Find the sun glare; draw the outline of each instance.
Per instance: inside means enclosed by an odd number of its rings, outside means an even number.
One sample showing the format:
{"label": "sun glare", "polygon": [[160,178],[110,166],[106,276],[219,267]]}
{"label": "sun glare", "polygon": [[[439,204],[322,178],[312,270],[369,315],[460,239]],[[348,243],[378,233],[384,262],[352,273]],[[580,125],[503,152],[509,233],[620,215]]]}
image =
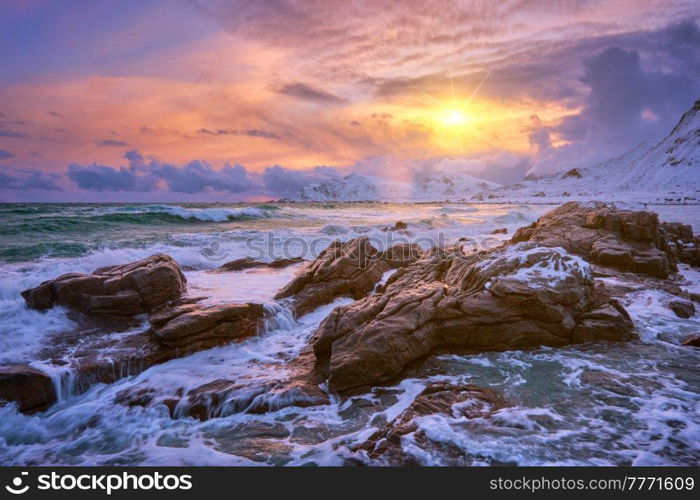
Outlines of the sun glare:
{"label": "sun glare", "polygon": [[467,122],[467,118],[463,111],[458,109],[447,109],[443,114],[441,118],[442,123],[447,126],[452,127],[462,126]]}

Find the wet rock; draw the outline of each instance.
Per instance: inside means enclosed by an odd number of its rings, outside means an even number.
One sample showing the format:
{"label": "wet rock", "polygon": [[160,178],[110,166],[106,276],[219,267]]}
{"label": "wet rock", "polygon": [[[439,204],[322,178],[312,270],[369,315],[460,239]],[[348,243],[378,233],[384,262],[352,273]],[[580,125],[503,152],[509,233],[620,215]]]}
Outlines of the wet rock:
{"label": "wet rock", "polygon": [[669,308],[679,317],[684,319],[691,318],[695,313],[695,308],[692,302],[687,300],[672,300],[669,304]]}
{"label": "wet rock", "polygon": [[172,418],[192,417],[202,421],[214,418],[219,418],[238,413],[263,414],[289,407],[309,407],[329,404],[329,397],[319,386],[307,381],[282,381],[253,385],[226,379],[216,379],[187,391],[181,388],[173,394],[161,395],[155,387],[137,386],[119,392],[115,399],[116,403],[128,406],[154,406],[162,403],[167,407]]}
{"label": "wet rock", "polygon": [[700,267],[700,237],[694,236],[692,226],[679,223],[669,222],[660,224],[672,255],[679,261],[696,267]]}
{"label": "wet rock", "polygon": [[0,366],[0,401],[4,401],[16,403],[20,412],[25,413],[33,413],[45,410],[56,401],[56,394],[54,385],[50,377],[37,369],[22,365]]}
{"label": "wet rock", "polygon": [[388,267],[376,248],[374,248],[366,237],[360,237],[345,242],[335,241],[312,262],[305,265],[290,283],[281,289],[276,295],[276,299],[291,297],[293,306],[297,314],[302,315],[341,296],[350,296],[357,299],[371,292]]}
{"label": "wet rock", "polygon": [[413,243],[398,243],[381,253],[380,258],[385,261],[390,269],[403,268],[417,261],[423,256],[424,252],[420,245]]}
{"label": "wet rock", "polygon": [[157,254],[139,261],[123,265],[104,267],[95,270],[92,274],[72,273],[62,275],[55,279],[44,282],[37,287],[25,290],[21,293],[29,308],[44,310],[59,305],[64,306],[88,315],[133,316],[153,311],[179,298],[185,290],[186,280],[178,265],[169,255]]}
{"label": "wet rock", "polygon": [[634,337],[632,323],[623,308],[616,303],[602,303],[596,299],[590,266],[582,259],[559,248],[538,247],[531,242],[465,255],[457,247],[446,249],[435,248],[418,262],[399,271],[389,279],[383,292],[368,296],[349,305],[337,308],[322,322],[313,339],[318,371],[327,377],[331,391],[344,391],[390,379],[398,375],[408,363],[422,358],[438,348],[442,350],[457,349],[475,352],[533,348],[540,345],[559,346],[590,340],[626,340]]}
{"label": "wet rock", "polygon": [[217,273],[241,271],[246,269],[255,268],[262,268],[279,269],[304,262],[304,259],[299,257],[295,258],[280,258],[268,263],[259,261],[248,257],[234,260],[226,263],[215,269],[208,271],[211,273]]}
{"label": "wet rock", "polygon": [[231,341],[255,335],[260,327],[265,310],[261,304],[249,303],[233,303],[208,306],[204,306],[197,304],[187,304],[160,311],[149,317],[155,338],[164,345],[172,347],[191,347],[206,348],[231,342]]}
{"label": "wet rock", "polygon": [[506,234],[508,233],[508,229],[506,228],[499,228],[490,232],[490,234]]}
{"label": "wet rock", "polygon": [[150,315],[151,325],[143,321],[126,322],[114,317],[96,319],[81,317],[77,329],[51,336],[47,340],[46,346],[37,353],[38,359],[49,364],[67,367],[72,375],[64,380],[67,391],[78,395],[97,383],[112,383],[122,378],[136,375],[153,366],[205,349],[238,341],[255,334],[262,321],[264,310],[261,304],[232,304],[209,306],[185,301],[181,304]]}
{"label": "wet rock", "polygon": [[454,385],[447,383],[434,383],[427,386],[411,404],[395,420],[376,432],[366,441],[353,450],[366,453],[367,457],[373,460],[379,460],[392,465],[421,465],[413,455],[406,454],[402,446],[402,439],[411,433],[413,443],[424,451],[445,456],[453,463],[468,465],[464,452],[453,445],[431,441],[419,427],[415,421],[416,417],[439,414],[449,418],[485,418],[508,405],[504,398],[493,390],[472,385]]}
{"label": "wet rock", "polygon": [[696,347],[700,348],[700,331],[699,333],[695,333],[688,335],[682,340],[681,345],[691,347]]}
{"label": "wet rock", "polygon": [[546,196],[545,192],[541,191],[536,193],[532,196],[537,197],[544,197]]}
{"label": "wet rock", "polygon": [[583,256],[592,263],[660,278],[667,278],[671,272],[678,271],[661,230],[657,215],[651,212],[642,211],[620,210],[600,202],[590,203],[569,202],[544,215],[532,225],[519,229],[512,238],[512,242],[532,241],[540,245],[552,247],[561,247],[572,253]]}
{"label": "wet rock", "polygon": [[397,221],[394,226],[393,229],[394,230],[404,230],[408,228],[408,224],[402,221]]}

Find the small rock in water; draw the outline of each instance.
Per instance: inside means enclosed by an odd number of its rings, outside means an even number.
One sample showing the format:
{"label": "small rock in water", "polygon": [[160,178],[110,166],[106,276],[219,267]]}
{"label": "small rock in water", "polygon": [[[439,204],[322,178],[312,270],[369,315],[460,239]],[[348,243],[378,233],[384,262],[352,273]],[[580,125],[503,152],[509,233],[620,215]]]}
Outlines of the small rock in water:
{"label": "small rock in water", "polygon": [[20,413],[32,413],[45,410],[56,401],[56,394],[53,382],[49,376],[42,372],[29,366],[19,365],[0,367],[0,400],[17,403]]}
{"label": "small rock in water", "polygon": [[682,346],[696,347],[700,348],[700,332],[696,333],[694,333],[687,336],[682,340]]}
{"label": "small rock in water", "polygon": [[499,228],[494,230],[489,234],[506,234],[508,233],[508,229],[506,228]]}
{"label": "small rock in water", "polygon": [[679,317],[685,319],[692,317],[695,313],[695,308],[692,302],[687,300],[672,300],[669,304],[669,308]]}

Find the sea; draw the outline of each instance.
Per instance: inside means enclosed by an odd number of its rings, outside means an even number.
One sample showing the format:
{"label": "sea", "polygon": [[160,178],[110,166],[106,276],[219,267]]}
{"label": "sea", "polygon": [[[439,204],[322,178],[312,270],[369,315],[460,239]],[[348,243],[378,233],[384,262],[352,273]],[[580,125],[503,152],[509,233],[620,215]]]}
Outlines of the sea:
{"label": "sea", "polygon": [[[405,454],[422,465],[700,465],[700,350],[679,345],[684,336],[700,331],[700,316],[681,320],[667,307],[671,296],[658,290],[641,289],[626,296],[623,302],[634,321],[640,339],[623,343],[594,343],[556,348],[474,354],[438,354],[409,369],[398,383],[345,397],[331,395],[331,404],[304,408],[290,407],[258,415],[233,407],[204,422],[186,415],[172,418],[166,406],[129,407],[115,401],[118,393],[137,386],[151,387],[164,397],[220,379],[235,380],[251,392],[288,374],[288,367],[332,309],[353,300],[345,297],[298,318],[286,303],[273,300],[276,291],[293,277],[300,265],[278,269],[258,268],[230,273],[207,273],[225,262],[246,256],[265,261],[288,257],[312,258],[334,240],[366,236],[379,247],[402,241],[414,241],[425,247],[461,241],[480,249],[498,245],[520,227],[531,223],[554,206],[530,204],[380,203],[267,203],[263,204],[0,204],[0,365],[29,364],[50,373],[60,393],[59,402],[45,412],[23,416],[14,405],[0,405],[0,463],[4,465],[338,465],[356,464],[389,465],[366,457],[354,448],[395,418],[432,382],[470,383],[500,391],[509,405],[486,417],[469,419],[457,414],[416,417],[415,424],[435,446],[424,447],[409,434],[401,441]],[[234,344],[199,352],[167,362],[111,384],[96,384],[80,391],[73,389],[69,364],[50,365],[36,356],[52,337],[77,327],[69,312],[59,307],[43,312],[27,309],[19,292],[66,272],[90,272],[99,267],[138,260],[155,253],[168,253],[180,264],[188,280],[188,295],[205,296],[208,303],[251,301],[264,303],[269,317],[259,335]],[[685,222],[700,231],[700,206],[648,206],[664,220]],[[700,293],[700,271],[681,266],[685,288]],[[405,231],[390,230],[399,220],[407,224]],[[508,234],[491,234],[506,227]]]}

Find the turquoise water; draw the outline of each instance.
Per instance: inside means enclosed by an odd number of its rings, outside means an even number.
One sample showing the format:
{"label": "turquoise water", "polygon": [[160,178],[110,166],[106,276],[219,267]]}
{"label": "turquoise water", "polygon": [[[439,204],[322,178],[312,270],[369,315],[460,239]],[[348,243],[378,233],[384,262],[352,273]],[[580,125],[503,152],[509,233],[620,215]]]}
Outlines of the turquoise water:
{"label": "turquoise water", "polygon": [[243,223],[248,220],[272,217],[280,211],[280,207],[269,204],[220,207],[206,204],[179,205],[137,204],[0,204],[0,260],[8,262],[28,261],[42,257],[75,257],[100,248],[127,246],[142,247],[157,241],[173,241],[170,235],[187,231],[212,232],[219,230],[222,223]]}

